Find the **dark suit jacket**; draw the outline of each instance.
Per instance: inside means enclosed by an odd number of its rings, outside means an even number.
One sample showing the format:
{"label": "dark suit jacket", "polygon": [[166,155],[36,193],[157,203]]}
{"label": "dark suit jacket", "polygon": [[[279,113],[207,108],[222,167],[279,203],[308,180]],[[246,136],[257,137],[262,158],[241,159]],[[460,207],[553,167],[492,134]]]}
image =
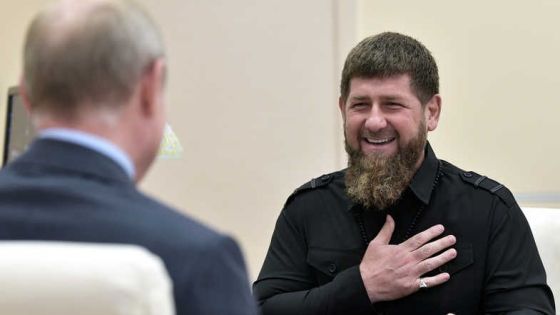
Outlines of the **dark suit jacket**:
{"label": "dark suit jacket", "polygon": [[104,243],[136,244],[146,248],[162,258],[173,281],[177,314],[240,314],[256,314],[254,303],[250,290],[242,255],[236,243],[230,238],[219,234],[139,192],[121,168],[106,156],[81,146],[56,140],[42,139],[35,141],[29,150],[0,172],[0,240],[53,240]]}

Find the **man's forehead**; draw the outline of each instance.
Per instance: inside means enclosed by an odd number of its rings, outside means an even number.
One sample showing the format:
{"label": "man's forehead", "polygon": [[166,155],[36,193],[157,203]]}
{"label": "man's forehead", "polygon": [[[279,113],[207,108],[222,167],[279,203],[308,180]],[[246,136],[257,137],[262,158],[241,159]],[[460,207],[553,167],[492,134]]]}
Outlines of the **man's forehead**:
{"label": "man's forehead", "polygon": [[410,82],[410,76],[407,74],[400,74],[387,77],[355,77],[350,80],[349,99],[360,99],[371,98],[372,96],[376,96],[390,98],[398,98],[414,96],[414,95]]}

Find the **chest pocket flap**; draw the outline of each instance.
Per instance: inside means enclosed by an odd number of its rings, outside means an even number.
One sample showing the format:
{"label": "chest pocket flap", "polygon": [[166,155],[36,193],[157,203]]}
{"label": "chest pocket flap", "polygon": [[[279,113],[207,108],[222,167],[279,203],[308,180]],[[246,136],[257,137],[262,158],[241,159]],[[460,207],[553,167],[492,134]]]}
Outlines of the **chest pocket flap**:
{"label": "chest pocket flap", "polygon": [[455,274],[468,267],[474,263],[474,256],[472,244],[467,242],[458,242],[454,247],[457,252],[456,258],[438,268],[440,272],[446,272],[451,275]]}

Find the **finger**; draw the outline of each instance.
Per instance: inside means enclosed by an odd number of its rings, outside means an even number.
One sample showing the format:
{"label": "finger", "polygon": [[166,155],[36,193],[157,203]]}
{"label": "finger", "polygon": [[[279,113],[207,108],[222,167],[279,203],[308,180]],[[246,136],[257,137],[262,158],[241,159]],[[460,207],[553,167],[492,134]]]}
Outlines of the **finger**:
{"label": "finger", "polygon": [[421,275],[431,271],[441,266],[455,258],[457,255],[456,249],[448,249],[440,255],[427,259],[419,263],[417,267],[417,272]]}
{"label": "finger", "polygon": [[447,236],[442,238],[424,245],[413,252],[414,256],[420,261],[424,260],[441,251],[455,244],[457,239],[452,235]]}
{"label": "finger", "polygon": [[415,235],[402,243],[400,244],[410,251],[416,250],[425,244],[432,239],[438,236],[443,233],[444,229],[443,225],[438,224],[438,225],[433,226],[426,230]]}
{"label": "finger", "polygon": [[[450,279],[450,277],[449,273],[441,273],[439,274],[431,277],[427,277],[421,278],[427,286],[426,290],[427,289],[440,285],[446,282]],[[420,279],[418,279],[416,283],[416,287],[420,290]]]}
{"label": "finger", "polygon": [[395,223],[393,219],[390,215],[386,215],[386,220],[383,226],[379,232],[376,236],[371,242],[371,243],[384,245],[389,244],[391,238],[394,231],[395,225]]}

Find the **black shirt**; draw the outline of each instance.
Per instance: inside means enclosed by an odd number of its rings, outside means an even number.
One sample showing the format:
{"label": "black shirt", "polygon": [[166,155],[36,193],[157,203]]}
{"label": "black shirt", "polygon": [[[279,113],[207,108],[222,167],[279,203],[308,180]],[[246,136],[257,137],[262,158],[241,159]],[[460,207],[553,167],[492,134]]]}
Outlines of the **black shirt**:
{"label": "black shirt", "polygon": [[[254,293],[260,304],[263,315],[290,314],[457,314],[515,314],[541,314],[554,314],[554,301],[529,225],[509,190],[492,180],[472,172],[465,172],[447,162],[438,160],[428,143],[424,161],[399,201],[385,211],[366,209],[350,200],[345,192],[344,171],[321,176],[302,186],[290,196],[278,219],[266,258],[258,279],[254,284]],[[449,281],[441,285],[417,292],[398,300],[370,304],[358,267],[369,241],[378,233],[384,222],[387,213],[392,214],[396,224],[391,243],[396,244],[436,224],[444,224],[446,235],[456,235],[457,258],[431,273],[448,272],[451,276]]]}

